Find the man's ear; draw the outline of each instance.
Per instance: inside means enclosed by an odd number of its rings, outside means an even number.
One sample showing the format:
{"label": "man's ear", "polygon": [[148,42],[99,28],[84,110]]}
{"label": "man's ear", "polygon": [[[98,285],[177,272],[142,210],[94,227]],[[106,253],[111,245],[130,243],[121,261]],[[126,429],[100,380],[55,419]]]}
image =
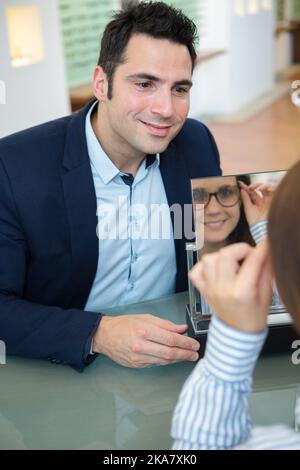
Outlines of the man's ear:
{"label": "man's ear", "polygon": [[100,66],[96,66],[93,76],[93,91],[95,96],[98,100],[100,102],[105,102],[107,99],[108,87],[108,83],[106,75],[102,67]]}

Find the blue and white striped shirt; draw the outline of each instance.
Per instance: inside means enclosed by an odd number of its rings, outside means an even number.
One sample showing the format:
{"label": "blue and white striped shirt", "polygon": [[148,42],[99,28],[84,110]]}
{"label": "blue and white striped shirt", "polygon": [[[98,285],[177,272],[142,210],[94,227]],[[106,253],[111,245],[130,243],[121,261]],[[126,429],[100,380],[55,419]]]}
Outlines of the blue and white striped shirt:
{"label": "blue and white striped shirt", "polygon": [[251,226],[250,225],[250,230],[252,237],[256,244],[257,244],[264,239],[267,234],[267,224],[268,224],[267,220],[263,220],[263,221],[256,222],[256,223]]}
{"label": "blue and white striped shirt", "polygon": [[[267,330],[257,334],[242,332],[231,327],[220,320],[214,315],[210,325],[206,350],[204,358],[198,363],[185,383],[180,395],[173,417],[171,434],[175,440],[173,449],[258,449],[300,449],[300,434],[285,425],[252,428],[252,423],[249,411],[249,396],[251,392],[252,374],[257,360],[267,335]],[[300,422],[300,396],[297,403],[295,419],[299,428]]]}

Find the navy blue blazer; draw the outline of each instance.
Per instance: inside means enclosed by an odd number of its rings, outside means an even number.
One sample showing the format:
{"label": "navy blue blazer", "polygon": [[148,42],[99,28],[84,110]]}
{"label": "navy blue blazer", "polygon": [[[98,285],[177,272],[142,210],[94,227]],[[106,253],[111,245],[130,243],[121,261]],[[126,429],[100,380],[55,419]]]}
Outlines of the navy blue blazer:
{"label": "navy blue blazer", "polygon": [[[96,274],[98,259],[98,239],[96,235],[97,218],[96,213],[96,198],[85,136],[85,119],[90,103],[76,114],[49,122],[4,138],[0,140],[0,340],[5,341],[8,355],[39,358],[71,365],[79,370],[83,370],[88,354],[86,343],[96,329],[101,315],[83,311]],[[188,119],[181,131],[162,154],[160,168],[169,205],[176,203],[183,205],[191,203],[190,178],[221,175],[219,154],[214,140],[208,129],[196,120]],[[185,250],[185,240],[176,240],[177,275],[176,292],[187,290],[187,274]]]}

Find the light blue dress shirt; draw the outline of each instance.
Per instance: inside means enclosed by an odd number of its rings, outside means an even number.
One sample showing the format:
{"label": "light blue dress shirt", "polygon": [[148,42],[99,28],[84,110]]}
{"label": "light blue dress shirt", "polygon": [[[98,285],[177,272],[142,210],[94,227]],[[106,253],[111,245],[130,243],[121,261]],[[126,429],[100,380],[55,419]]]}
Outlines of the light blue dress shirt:
{"label": "light blue dress shirt", "polygon": [[87,115],[85,128],[88,148],[97,201],[99,252],[97,272],[84,310],[99,312],[104,308],[133,303],[166,296],[175,292],[175,282],[177,270],[173,230],[168,203],[159,167],[160,161],[159,156],[149,165],[145,159],[140,166],[131,187],[122,180],[124,173],[120,172],[103,150],[92,128],[91,119],[92,107]]}

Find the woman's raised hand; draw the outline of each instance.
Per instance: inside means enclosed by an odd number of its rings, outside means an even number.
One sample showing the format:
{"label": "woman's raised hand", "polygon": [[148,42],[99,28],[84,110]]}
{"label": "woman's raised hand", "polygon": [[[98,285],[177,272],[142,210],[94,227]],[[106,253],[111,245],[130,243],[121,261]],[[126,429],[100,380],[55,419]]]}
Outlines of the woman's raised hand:
{"label": "woman's raised hand", "polygon": [[256,223],[268,219],[268,214],[275,188],[273,185],[266,183],[258,183],[247,185],[243,181],[238,181],[241,189],[241,195],[246,217],[248,222],[249,226],[253,226]]}

